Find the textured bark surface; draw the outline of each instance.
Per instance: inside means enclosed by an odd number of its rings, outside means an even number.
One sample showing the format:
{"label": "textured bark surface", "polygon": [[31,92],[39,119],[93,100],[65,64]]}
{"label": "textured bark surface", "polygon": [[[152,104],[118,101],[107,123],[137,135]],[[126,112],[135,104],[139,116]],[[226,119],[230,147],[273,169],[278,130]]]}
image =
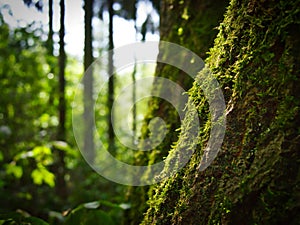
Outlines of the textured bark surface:
{"label": "textured bark surface", "polygon": [[[176,1],[166,0],[161,2],[160,14],[160,34],[161,40],[175,43],[187,48],[197,54],[204,59],[207,55],[209,48],[213,46],[213,41],[217,34],[216,28],[222,20],[225,9],[228,3],[223,0],[212,1],[208,0],[185,1]],[[160,117],[167,123],[167,130],[166,137],[160,145],[148,153],[139,151],[136,157],[136,165],[143,165],[152,164],[161,160],[167,155],[170,148],[178,139],[179,131],[176,131],[180,126],[179,116],[171,104],[159,98],[153,98],[149,104],[149,109],[145,118],[145,122],[142,128],[142,139],[149,136],[148,124],[154,117]],[[132,206],[131,210],[128,214],[128,219],[127,224],[139,224],[145,211],[149,206],[147,205],[148,191],[151,195],[151,186],[149,192],[149,187],[134,187],[129,190],[129,196]],[[192,87],[193,80],[183,72],[171,66],[163,64],[158,64],[156,70],[156,76],[166,78],[175,82],[182,86],[186,91]],[[153,91],[159,91],[157,86],[154,85]],[[140,147],[143,148],[143,142]]]}
{"label": "textured bark surface", "polygon": [[[300,1],[280,1],[262,0],[242,1],[232,0],[229,7],[224,20],[220,25],[218,36],[207,60],[207,64],[222,86],[227,106],[227,119],[226,134],[221,151],[210,167],[201,173],[196,169],[200,162],[204,147],[208,139],[210,126],[208,106],[200,87],[195,83],[190,92],[189,112],[191,104],[196,104],[200,117],[206,120],[200,130],[200,139],[196,140],[198,147],[186,167],[174,176],[154,187],[149,202],[150,207],[144,217],[143,224],[296,224],[300,221],[299,208],[300,197],[299,154],[300,142],[299,121],[300,91],[299,41],[300,29]],[[190,148],[189,143],[185,143],[186,133],[180,133],[181,141],[170,152],[170,154]],[[189,123],[188,116],[182,126]]]}

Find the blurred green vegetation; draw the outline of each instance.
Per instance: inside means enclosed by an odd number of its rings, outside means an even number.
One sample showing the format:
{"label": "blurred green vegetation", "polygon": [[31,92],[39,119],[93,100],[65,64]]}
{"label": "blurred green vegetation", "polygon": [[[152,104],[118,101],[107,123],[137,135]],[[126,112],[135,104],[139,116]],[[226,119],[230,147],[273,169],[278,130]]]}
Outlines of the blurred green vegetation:
{"label": "blurred green vegetation", "polygon": [[[49,55],[46,46],[46,42],[40,38],[44,32],[33,23],[25,27],[12,28],[8,25],[0,13],[0,88],[1,92],[0,99],[0,197],[0,224],[46,224],[42,219],[52,224],[89,224],[96,219],[104,224],[121,224],[123,213],[131,205],[124,203],[125,186],[115,184],[103,178],[92,170],[83,159],[77,147],[73,134],[71,120],[71,107],[76,89],[83,75],[83,68],[81,62],[69,55],[65,74],[67,82],[66,93],[67,108],[66,123],[67,137],[65,142],[57,139],[58,113],[58,98],[57,57]],[[67,184],[68,194],[67,199],[61,199],[55,192],[56,179],[55,168],[60,150],[66,155],[64,160],[66,173],[64,178]],[[107,146],[105,135],[107,127],[106,122],[106,89],[98,97],[96,108],[97,130],[103,138],[103,143]],[[121,81],[116,84],[116,93],[121,90],[123,85],[130,82],[130,71],[120,75]],[[146,67],[140,66],[139,69],[145,71],[150,75],[153,70],[154,66]],[[147,104],[145,102],[140,105],[140,115]],[[128,154],[117,156],[126,160],[130,160]],[[121,121],[124,118],[116,118]],[[121,148],[121,143],[117,146]]]}

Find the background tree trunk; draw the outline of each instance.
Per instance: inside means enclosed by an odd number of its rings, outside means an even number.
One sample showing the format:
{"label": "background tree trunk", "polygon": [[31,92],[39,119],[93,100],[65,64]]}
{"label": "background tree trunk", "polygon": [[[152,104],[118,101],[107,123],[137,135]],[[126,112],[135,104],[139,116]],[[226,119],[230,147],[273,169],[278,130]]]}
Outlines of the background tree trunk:
{"label": "background tree trunk", "polygon": [[[66,130],[65,126],[66,118],[66,108],[65,89],[66,83],[65,79],[65,75],[66,55],[64,46],[65,26],[64,21],[65,23],[65,4],[64,0],[60,0],[60,11],[61,9],[60,18],[59,43],[60,48],[59,49],[59,60],[58,64],[59,68],[59,103],[58,107],[59,115],[59,123],[58,128],[57,139],[62,141],[66,141]],[[57,193],[62,199],[66,198],[67,194],[65,178],[65,161],[64,163],[65,154],[63,150],[58,150],[58,160],[55,173],[56,175],[56,189]]]}
{"label": "background tree trunk", "polygon": [[[201,131],[201,142],[195,141],[198,147],[188,164],[178,174],[155,186],[149,205],[151,205],[144,218],[143,224],[297,224],[300,219],[299,210],[299,155],[300,141],[299,126],[300,84],[299,80],[300,68],[299,63],[300,55],[298,50],[299,46],[300,24],[299,1],[263,1],[255,0],[250,2],[232,0],[224,19],[219,28],[219,33],[207,63],[222,86],[227,105],[227,119],[226,134],[221,151],[210,167],[201,173],[197,168],[200,163],[204,148],[209,136],[207,129],[210,123],[205,97],[196,82],[190,92],[191,94],[188,113],[191,105],[196,102],[200,117],[206,119]],[[182,143],[178,143],[171,152],[180,152],[185,148],[189,148],[189,144],[184,142],[187,134],[181,132]],[[202,28],[198,26],[192,26],[193,31]],[[190,122],[188,117],[183,124]],[[172,21],[176,17],[168,17]]]}
{"label": "background tree trunk", "polygon": [[132,84],[133,82],[132,89],[132,101],[133,105],[132,110],[132,144],[134,145],[137,140],[136,134],[137,128],[137,115],[136,98],[136,77],[137,67],[137,63],[135,60],[133,71],[131,75],[132,75]]}
{"label": "background tree trunk", "polygon": [[[93,91],[93,72],[91,67],[90,70],[86,72],[83,80],[84,84],[84,114],[85,128],[84,136],[85,134],[84,141],[84,149],[87,153],[88,161],[92,163],[95,157],[94,134],[94,130],[95,128],[93,118],[93,108],[94,104]],[[85,0],[84,4],[85,18],[85,28],[84,61],[84,71],[86,71],[93,62],[93,53],[92,44],[93,40],[92,33],[92,28],[93,6],[93,0]]]}
{"label": "background tree trunk", "polygon": [[[116,154],[115,149],[115,135],[113,127],[113,121],[114,113],[112,108],[114,100],[114,88],[115,78],[113,75],[114,68],[113,57],[113,52],[109,51],[108,58],[109,56],[108,63],[108,73],[110,77],[109,76],[108,87],[108,103],[107,101],[108,109],[108,134],[109,148],[109,152],[114,155]],[[112,50],[114,48],[113,33],[113,20],[114,12],[113,7],[114,1],[112,0],[108,0],[109,23],[109,50]]]}
{"label": "background tree trunk", "polygon": [[49,22],[48,27],[49,27],[47,43],[48,46],[47,46],[49,53],[49,55],[53,55],[53,33],[54,35],[53,28],[53,0],[49,0],[48,5],[49,9],[48,14]]}

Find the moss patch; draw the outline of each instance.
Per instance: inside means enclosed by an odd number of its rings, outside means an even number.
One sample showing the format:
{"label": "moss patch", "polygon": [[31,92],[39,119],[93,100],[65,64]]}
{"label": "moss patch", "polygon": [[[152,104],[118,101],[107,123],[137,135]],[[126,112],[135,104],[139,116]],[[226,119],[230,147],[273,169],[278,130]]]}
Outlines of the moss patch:
{"label": "moss patch", "polygon": [[[143,224],[296,224],[299,219],[299,190],[300,186],[299,163],[299,140],[300,136],[299,99],[300,81],[299,52],[294,50],[299,48],[300,24],[300,1],[242,1],[232,0],[225,17],[219,28],[219,33],[207,63],[219,81],[222,86],[227,104],[227,130],[222,149],[217,158],[210,167],[201,173],[197,170],[209,132],[209,119],[204,95],[195,82],[190,92],[190,104],[197,104],[199,116],[203,118],[203,125],[200,129],[200,138],[196,140],[197,150],[183,170],[163,183],[156,186],[149,202],[150,206],[145,216]],[[170,154],[176,157],[181,150],[187,146],[183,139],[186,133],[182,132],[180,142],[171,150]],[[188,117],[182,126],[190,122]]]}

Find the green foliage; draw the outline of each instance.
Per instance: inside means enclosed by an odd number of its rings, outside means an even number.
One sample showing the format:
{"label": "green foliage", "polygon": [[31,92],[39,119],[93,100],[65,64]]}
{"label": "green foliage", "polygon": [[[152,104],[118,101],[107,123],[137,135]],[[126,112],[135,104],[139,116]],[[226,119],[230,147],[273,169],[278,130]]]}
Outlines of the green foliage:
{"label": "green foliage", "polygon": [[105,201],[93,201],[95,202],[91,202],[83,204],[72,210],[67,217],[65,223],[63,224],[68,225],[85,225],[94,224],[95,222],[100,225],[112,225],[121,224],[118,214],[122,214],[123,210],[128,208],[128,206],[124,204],[118,205]]}
{"label": "green foliage", "polygon": [[49,224],[39,218],[33,217],[19,213],[15,212],[17,213],[0,213],[0,224],[3,225],[21,225],[19,224],[26,225],[47,225]]}
{"label": "green foliage", "polygon": [[9,175],[11,174],[15,176],[17,178],[21,178],[23,173],[23,171],[22,167],[16,165],[15,162],[11,162],[11,163],[5,165],[6,169],[6,173]]}
{"label": "green foliage", "polygon": [[[98,199],[108,200],[112,202],[124,202],[123,195],[123,188],[111,183],[92,171],[81,156],[79,151],[75,148],[76,144],[73,135],[70,106],[84,70],[80,61],[69,55],[66,67],[66,99],[67,103],[66,122],[66,141],[62,143],[57,135],[57,128],[59,124],[58,113],[58,100],[57,57],[49,55],[45,42],[41,37],[45,37],[45,31],[35,23],[17,28],[12,28],[4,21],[0,11],[0,88],[1,92],[0,101],[0,195],[1,202],[0,210],[13,212],[21,210],[25,210],[31,214],[47,220],[52,224],[62,224],[65,219],[61,212],[87,201]],[[95,224],[96,219],[106,224],[119,224],[122,219],[124,209],[117,205],[101,201],[101,206],[92,210],[88,204],[81,209],[76,208],[76,215],[82,219],[82,223],[76,220],[76,223]],[[40,220],[29,216],[13,213],[0,216],[0,224],[42,224]],[[59,188],[58,179],[60,169],[65,170],[64,180],[67,186],[68,196],[62,199],[56,192]],[[105,134],[105,126],[98,129],[101,134]],[[64,162],[59,162],[60,154],[64,154]],[[80,111],[80,107],[74,107],[75,111]],[[64,168],[58,168],[58,163],[62,164]],[[73,210],[67,220],[74,214]],[[103,106],[98,107],[103,111]]]}
{"label": "green foliage", "polygon": [[1,183],[0,187],[1,207],[7,210],[19,208],[19,201],[23,201],[23,206],[29,209],[35,204],[30,204],[33,196],[37,194],[41,190],[33,190],[34,184],[41,184],[41,181],[52,187],[54,186],[54,176],[50,171],[50,166],[53,161],[53,155],[46,143],[52,138],[56,126],[55,122],[55,105],[52,101],[53,97],[51,91],[56,83],[49,74],[50,68],[47,62],[48,57],[43,42],[37,34],[41,35],[43,31],[37,27],[34,23],[24,27],[12,29],[7,25],[0,14],[0,30],[1,34],[0,39],[0,77],[1,81],[0,86],[1,91],[0,102],[0,144],[1,154],[0,175]]}
{"label": "green foliage", "polygon": [[38,164],[36,169],[33,170],[31,174],[31,178],[32,177],[35,184],[40,185],[44,182],[45,183],[51,187],[54,187],[55,185],[55,180],[54,182],[55,177],[53,173],[49,172],[42,164]]}

